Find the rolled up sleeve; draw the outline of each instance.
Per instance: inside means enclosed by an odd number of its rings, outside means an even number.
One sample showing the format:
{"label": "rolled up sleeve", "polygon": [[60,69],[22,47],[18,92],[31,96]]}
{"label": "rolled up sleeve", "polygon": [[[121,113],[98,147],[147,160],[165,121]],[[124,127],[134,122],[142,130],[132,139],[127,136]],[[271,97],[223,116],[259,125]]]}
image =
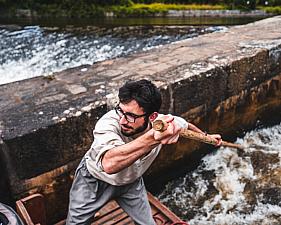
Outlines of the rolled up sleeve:
{"label": "rolled up sleeve", "polygon": [[184,119],[180,117],[176,116],[174,116],[175,120],[175,121],[180,127],[184,128],[188,128],[188,122]]}
{"label": "rolled up sleeve", "polygon": [[95,140],[93,143],[92,148],[95,153],[96,153],[95,158],[96,164],[98,168],[100,171],[104,171],[102,165],[102,159],[105,153],[109,150],[118,146],[125,144],[123,140],[115,133],[111,131],[106,131],[108,132],[102,133],[94,132],[94,136]]}
{"label": "rolled up sleeve", "polygon": [[95,162],[97,167],[100,171],[104,171],[102,165],[102,159],[105,153],[109,150],[118,146],[124,145],[126,143],[122,139],[118,132],[116,125],[116,124],[111,121],[100,120],[96,125],[96,126],[93,132],[94,140],[91,147],[90,156],[94,162]]}

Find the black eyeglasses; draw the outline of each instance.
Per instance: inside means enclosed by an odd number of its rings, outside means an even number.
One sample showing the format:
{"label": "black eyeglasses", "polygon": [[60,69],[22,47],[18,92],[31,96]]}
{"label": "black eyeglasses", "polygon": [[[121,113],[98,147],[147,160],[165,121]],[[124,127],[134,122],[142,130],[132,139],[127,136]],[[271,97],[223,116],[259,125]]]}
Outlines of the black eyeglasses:
{"label": "black eyeglasses", "polygon": [[125,113],[120,107],[119,104],[115,107],[115,110],[117,114],[120,118],[124,116],[127,121],[131,123],[135,123],[136,119],[139,118],[140,118],[147,115],[147,114],[140,115],[136,115],[132,113],[128,112]]}

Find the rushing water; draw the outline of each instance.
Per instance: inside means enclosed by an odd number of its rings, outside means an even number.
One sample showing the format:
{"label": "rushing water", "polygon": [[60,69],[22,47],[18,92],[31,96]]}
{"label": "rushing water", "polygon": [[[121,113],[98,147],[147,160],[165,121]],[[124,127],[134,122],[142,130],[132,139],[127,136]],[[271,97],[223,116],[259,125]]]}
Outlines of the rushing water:
{"label": "rushing water", "polygon": [[[154,47],[184,39],[193,37],[203,33],[218,31],[227,28],[223,27],[190,27],[184,32],[171,34],[159,33],[156,32],[152,33],[145,30],[137,29],[141,34],[130,35],[128,32],[133,32],[134,29],[125,30],[128,33],[122,34],[123,30],[113,29],[99,29],[94,27],[82,29],[74,28],[66,28],[62,29],[56,28],[49,28],[37,26],[27,26],[23,27],[13,26],[2,26],[0,29],[0,84],[2,84],[42,75],[48,75],[65,69],[87,64],[92,64],[95,62],[120,56],[139,51],[144,51]],[[147,33],[152,35],[143,35]]]}
{"label": "rushing water", "polygon": [[[53,19],[51,18],[42,20],[9,18],[10,19],[0,18],[0,30],[0,85],[15,81],[43,75],[48,75],[65,69],[87,64],[92,64],[96,62],[129,54],[135,52],[144,51],[159,46],[180,40],[197,36],[201,34],[216,31],[220,31],[227,28],[217,25],[232,25],[250,23],[264,17],[196,17],[188,18],[177,17],[167,18],[155,17],[157,18],[118,18],[74,20]],[[166,33],[167,26],[173,27],[178,26],[182,27]],[[155,29],[156,25],[166,27],[163,29],[159,28]],[[142,25],[145,29],[139,29]]]}
{"label": "rushing water", "polygon": [[247,147],[244,151],[222,147],[213,153],[204,157],[201,164],[196,170],[168,183],[158,196],[160,200],[175,212],[184,220],[189,221],[190,225],[281,225],[281,124],[268,128],[263,128],[254,130],[246,134],[243,139],[238,139],[237,142]]}

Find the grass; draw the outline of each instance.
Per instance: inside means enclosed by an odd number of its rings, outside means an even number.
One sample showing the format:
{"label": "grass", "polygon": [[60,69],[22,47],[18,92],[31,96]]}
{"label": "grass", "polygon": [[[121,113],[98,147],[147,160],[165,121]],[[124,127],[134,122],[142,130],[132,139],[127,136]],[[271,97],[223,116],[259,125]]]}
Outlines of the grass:
{"label": "grass", "polygon": [[108,11],[112,11],[118,16],[141,16],[159,14],[159,13],[164,14],[168,12],[168,10],[220,10],[227,9],[227,7],[222,5],[202,5],[192,4],[188,5],[178,4],[170,4],[154,3],[152,4],[133,4],[129,6],[113,6],[108,9]]}
{"label": "grass", "polygon": [[192,10],[220,10],[225,9],[227,8],[221,5],[211,5],[201,4],[203,5],[195,4],[184,5],[182,4],[168,4],[155,3],[151,4],[135,4],[131,7],[136,9],[147,8],[153,10]]}

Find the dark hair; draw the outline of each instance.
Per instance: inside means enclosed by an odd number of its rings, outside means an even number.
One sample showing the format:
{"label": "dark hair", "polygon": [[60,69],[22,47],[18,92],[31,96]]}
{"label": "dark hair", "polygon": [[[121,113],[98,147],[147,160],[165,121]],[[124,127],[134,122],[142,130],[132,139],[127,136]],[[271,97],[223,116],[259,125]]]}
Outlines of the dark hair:
{"label": "dark hair", "polygon": [[143,108],[144,112],[150,115],[150,114],[154,112],[158,112],[161,106],[162,102],[162,100],[160,92],[154,84],[150,81],[143,79],[142,80],[136,81],[129,81],[124,84],[119,90],[119,95],[118,95],[120,102],[124,104],[128,103],[133,100],[135,100],[139,105],[139,106]]}

